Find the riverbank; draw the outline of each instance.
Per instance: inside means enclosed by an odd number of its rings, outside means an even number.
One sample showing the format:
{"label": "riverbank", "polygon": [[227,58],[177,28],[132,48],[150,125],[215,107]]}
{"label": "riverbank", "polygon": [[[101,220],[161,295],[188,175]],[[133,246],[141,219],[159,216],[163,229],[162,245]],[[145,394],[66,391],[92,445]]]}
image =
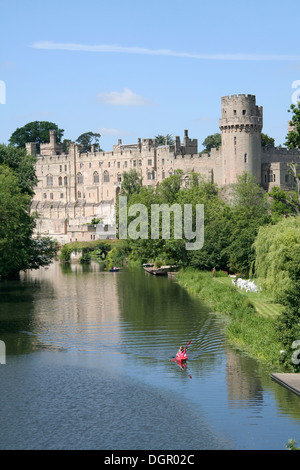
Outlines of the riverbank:
{"label": "riverbank", "polygon": [[191,294],[195,295],[212,308],[213,311],[224,316],[224,327],[227,339],[230,345],[248,354],[252,357],[262,362],[274,372],[279,372],[283,370],[280,364],[280,352],[283,348],[277,337],[275,329],[275,321],[281,311],[282,306],[272,302],[272,299],[266,298],[262,292],[253,293],[241,291],[238,287],[233,286],[231,278],[227,276],[213,276],[211,272],[203,272],[190,268],[180,271],[175,280]]}

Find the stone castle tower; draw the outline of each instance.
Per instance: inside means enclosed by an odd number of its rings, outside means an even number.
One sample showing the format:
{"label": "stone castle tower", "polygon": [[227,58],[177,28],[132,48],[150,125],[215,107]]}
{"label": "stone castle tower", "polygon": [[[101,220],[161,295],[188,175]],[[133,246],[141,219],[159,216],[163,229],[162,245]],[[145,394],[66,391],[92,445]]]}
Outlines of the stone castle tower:
{"label": "stone castle tower", "polygon": [[236,182],[236,175],[246,172],[256,177],[259,184],[261,181],[261,134],[263,123],[262,107],[256,106],[255,95],[243,95],[223,96],[221,102],[222,110],[222,116],[219,121],[219,125],[222,136],[222,153],[223,179],[222,184],[230,184]]}

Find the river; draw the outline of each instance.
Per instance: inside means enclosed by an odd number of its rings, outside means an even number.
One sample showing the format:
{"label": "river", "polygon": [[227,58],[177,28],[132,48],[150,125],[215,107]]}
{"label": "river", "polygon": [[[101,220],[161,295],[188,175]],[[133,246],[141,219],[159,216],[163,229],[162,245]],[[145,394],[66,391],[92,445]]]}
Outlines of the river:
{"label": "river", "polygon": [[[223,319],[190,295],[173,280],[162,277],[157,278],[139,270],[114,273],[103,271],[98,264],[93,262],[88,266],[77,264],[66,266],[55,262],[50,267],[23,273],[19,281],[3,281],[0,285],[0,339],[6,344],[6,363],[0,366],[0,423],[0,449],[37,449],[174,450],[280,450],[284,450],[289,438],[300,440],[300,398],[272,381],[269,373],[256,361],[228,346],[222,330]],[[189,343],[187,367],[181,367],[172,360],[179,346]]]}

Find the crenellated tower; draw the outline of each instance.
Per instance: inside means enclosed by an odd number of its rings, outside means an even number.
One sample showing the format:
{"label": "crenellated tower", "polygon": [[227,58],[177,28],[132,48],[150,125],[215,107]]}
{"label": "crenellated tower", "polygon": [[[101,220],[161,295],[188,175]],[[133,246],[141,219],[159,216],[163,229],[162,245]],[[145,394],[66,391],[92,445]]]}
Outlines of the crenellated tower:
{"label": "crenellated tower", "polygon": [[254,95],[242,95],[225,96],[221,98],[222,108],[222,118],[218,121],[222,136],[222,154],[223,176],[222,184],[228,184],[235,183],[237,175],[247,172],[256,178],[258,183],[261,183],[261,134],[263,123],[263,108],[256,105],[256,99]]}

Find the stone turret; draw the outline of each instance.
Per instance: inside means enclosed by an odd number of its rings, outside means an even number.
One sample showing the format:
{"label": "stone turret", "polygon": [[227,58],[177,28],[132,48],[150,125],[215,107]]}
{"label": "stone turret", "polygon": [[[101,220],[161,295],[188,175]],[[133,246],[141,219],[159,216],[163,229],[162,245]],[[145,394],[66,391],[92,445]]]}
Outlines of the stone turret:
{"label": "stone turret", "polygon": [[222,117],[219,122],[219,126],[222,134],[222,154],[223,176],[223,184],[230,184],[236,182],[236,176],[245,172],[249,173],[256,178],[259,184],[261,181],[261,134],[263,123],[263,108],[256,105],[256,99],[254,95],[234,95],[222,97]]}

